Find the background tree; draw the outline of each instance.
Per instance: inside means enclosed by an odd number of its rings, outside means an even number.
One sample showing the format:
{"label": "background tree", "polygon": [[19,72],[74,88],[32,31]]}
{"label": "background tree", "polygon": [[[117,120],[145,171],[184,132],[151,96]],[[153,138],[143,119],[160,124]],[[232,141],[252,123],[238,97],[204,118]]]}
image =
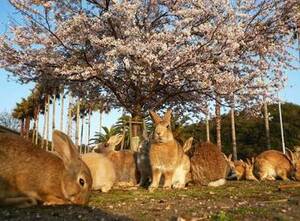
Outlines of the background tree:
{"label": "background tree", "polygon": [[5,111],[1,112],[0,113],[0,125],[16,131],[20,131],[20,124],[18,120],[14,117],[13,117],[12,113]]}
{"label": "background tree", "polygon": [[[271,90],[281,88],[283,80],[283,68],[288,67],[289,57],[288,47],[292,41],[290,27],[295,25],[299,16],[297,0],[282,1],[278,0],[267,0],[251,3],[245,0],[235,2],[223,0],[211,1],[202,0],[194,1],[107,1],[88,1],[83,4],[79,1],[72,1],[67,4],[55,1],[28,1],[11,0],[12,5],[24,16],[24,24],[12,26],[10,33],[2,36],[3,43],[0,49],[2,61],[0,65],[25,80],[37,80],[42,72],[47,72],[52,76],[65,82],[76,81],[94,89],[91,94],[107,96],[114,107],[122,107],[131,113],[133,119],[139,121],[149,108],[158,109],[172,104],[185,110],[192,110],[199,102],[199,97],[204,94],[212,99],[216,95],[224,97],[234,92],[237,96],[250,98],[249,93],[256,100],[261,100],[261,89]],[[260,84],[258,80],[262,75],[271,80],[267,84]],[[137,134],[139,130],[133,128]]]}

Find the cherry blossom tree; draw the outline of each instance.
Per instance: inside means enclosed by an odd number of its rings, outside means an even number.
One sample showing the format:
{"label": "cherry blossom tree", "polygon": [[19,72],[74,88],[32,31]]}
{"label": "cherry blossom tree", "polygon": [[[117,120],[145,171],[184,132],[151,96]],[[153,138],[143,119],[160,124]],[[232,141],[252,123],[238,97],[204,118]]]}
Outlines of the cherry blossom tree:
{"label": "cherry blossom tree", "polygon": [[[23,15],[24,20],[22,24],[12,23],[9,32],[1,36],[0,55],[0,66],[11,72],[23,81],[36,81],[45,73],[67,85],[76,82],[81,84],[80,88],[88,88],[90,96],[105,96],[113,107],[122,107],[132,114],[134,120],[139,120],[149,108],[158,109],[169,106],[182,111],[197,110],[200,104],[220,97],[225,100],[234,93],[237,103],[249,106],[261,101],[267,95],[272,98],[277,91],[283,87],[285,80],[284,70],[290,67],[291,55],[289,50],[293,40],[291,28],[295,26],[299,20],[299,0],[265,0],[259,1],[239,0],[235,1],[223,0],[137,0],[127,1],[97,0],[65,1],[43,0],[10,0],[11,4]],[[264,83],[260,78],[267,79]]]}

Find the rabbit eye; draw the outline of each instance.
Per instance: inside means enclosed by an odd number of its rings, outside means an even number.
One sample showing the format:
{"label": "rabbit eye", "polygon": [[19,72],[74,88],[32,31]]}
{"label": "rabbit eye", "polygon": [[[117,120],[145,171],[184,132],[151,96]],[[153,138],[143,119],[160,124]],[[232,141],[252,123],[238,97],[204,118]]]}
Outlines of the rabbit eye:
{"label": "rabbit eye", "polygon": [[80,178],[79,180],[79,184],[83,187],[85,183],[84,179]]}

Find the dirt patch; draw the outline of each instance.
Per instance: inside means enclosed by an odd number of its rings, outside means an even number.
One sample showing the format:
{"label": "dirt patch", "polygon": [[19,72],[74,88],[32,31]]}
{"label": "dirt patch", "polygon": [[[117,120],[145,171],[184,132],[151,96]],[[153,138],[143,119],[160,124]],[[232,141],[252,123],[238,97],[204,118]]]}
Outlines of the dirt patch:
{"label": "dirt patch", "polygon": [[159,189],[153,193],[141,188],[136,190],[119,189],[115,189],[108,193],[93,192],[89,205],[85,207],[75,206],[43,207],[36,207],[24,209],[6,208],[0,209],[0,219],[16,221],[21,220],[39,220],[43,221],[62,220],[67,221],[88,220],[176,220],[179,216],[187,220],[194,218],[194,220],[256,220],[300,220],[300,188],[278,191],[278,185],[284,183],[279,181],[275,182],[260,182],[232,181],[221,187],[214,188],[210,187],[192,186],[182,190],[165,190]]}

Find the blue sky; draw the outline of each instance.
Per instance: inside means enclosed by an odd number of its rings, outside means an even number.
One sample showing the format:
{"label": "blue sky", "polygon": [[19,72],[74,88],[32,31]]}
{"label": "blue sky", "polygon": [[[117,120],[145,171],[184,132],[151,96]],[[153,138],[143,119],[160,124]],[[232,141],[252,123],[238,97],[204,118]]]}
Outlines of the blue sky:
{"label": "blue sky", "polygon": [[[0,103],[0,112],[4,111],[8,111],[12,110],[15,106],[16,102],[20,101],[22,97],[27,97],[30,93],[30,89],[33,89],[34,84],[30,84],[22,85],[16,82],[15,80],[9,73],[2,69],[0,69],[0,92],[1,96]],[[288,71],[288,82],[286,88],[280,92],[280,98],[284,101],[292,102],[300,105],[300,76],[299,71]],[[1,2],[0,13],[0,34],[2,34],[8,29],[9,17],[17,18],[18,16],[13,10],[7,1],[5,0]],[[114,111],[104,116],[103,120],[104,120],[103,124],[106,126],[111,126],[117,120],[121,113],[116,111]],[[98,126],[99,118],[98,114],[93,115],[92,134],[99,128]]]}

